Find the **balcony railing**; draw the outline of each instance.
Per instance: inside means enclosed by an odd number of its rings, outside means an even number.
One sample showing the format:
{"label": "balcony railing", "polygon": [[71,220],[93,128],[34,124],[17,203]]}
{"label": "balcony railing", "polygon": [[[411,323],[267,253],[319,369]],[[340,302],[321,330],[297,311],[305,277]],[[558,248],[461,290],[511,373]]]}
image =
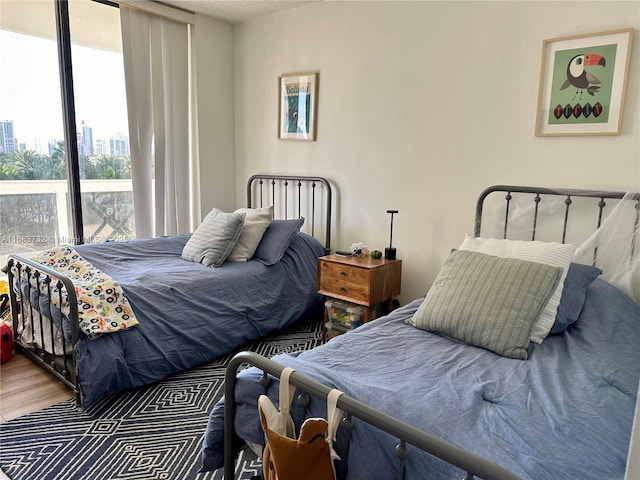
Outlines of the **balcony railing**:
{"label": "balcony railing", "polygon": [[[69,229],[69,217],[67,181],[63,180],[6,180],[0,182],[0,262],[5,263],[7,254],[15,252],[40,251],[61,244],[78,244]],[[110,240],[122,240],[134,237],[134,222],[131,178],[122,180],[81,180],[81,189],[85,242],[100,242]]]}

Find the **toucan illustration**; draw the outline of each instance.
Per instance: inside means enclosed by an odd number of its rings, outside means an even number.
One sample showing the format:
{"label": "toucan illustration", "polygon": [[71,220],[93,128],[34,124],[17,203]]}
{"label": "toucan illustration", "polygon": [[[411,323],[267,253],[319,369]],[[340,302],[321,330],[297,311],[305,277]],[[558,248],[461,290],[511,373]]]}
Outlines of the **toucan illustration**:
{"label": "toucan illustration", "polygon": [[580,93],[580,100],[585,89],[589,95],[593,96],[598,91],[600,87],[596,85],[601,83],[599,79],[585,70],[585,67],[599,65],[604,67],[606,63],[605,58],[597,54],[580,54],[573,57],[569,62],[567,68],[567,78],[559,90],[563,90],[573,85],[576,89],[576,93],[572,100]]}

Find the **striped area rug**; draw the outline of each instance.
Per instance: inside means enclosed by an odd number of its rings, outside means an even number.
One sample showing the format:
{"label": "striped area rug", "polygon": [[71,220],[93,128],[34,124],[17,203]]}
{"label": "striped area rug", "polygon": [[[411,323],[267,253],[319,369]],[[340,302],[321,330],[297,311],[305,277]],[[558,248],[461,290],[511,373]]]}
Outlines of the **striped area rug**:
{"label": "striped area rug", "polygon": [[[225,369],[232,355],[170,377],[148,387],[107,396],[86,411],[80,410],[72,399],[0,425],[0,466],[5,474],[15,480],[222,480],[222,470],[206,473],[198,473],[200,466],[200,450],[209,412],[222,395]],[[281,353],[309,349],[321,343],[321,320],[303,323],[245,346],[240,350],[252,350],[268,357]],[[248,479],[260,472],[260,461],[245,459],[237,463],[237,478]]]}

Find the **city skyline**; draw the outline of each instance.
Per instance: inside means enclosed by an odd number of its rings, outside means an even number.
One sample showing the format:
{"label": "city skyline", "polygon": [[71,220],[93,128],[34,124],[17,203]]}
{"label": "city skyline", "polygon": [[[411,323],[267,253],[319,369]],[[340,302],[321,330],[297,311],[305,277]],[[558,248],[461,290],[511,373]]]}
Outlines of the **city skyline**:
{"label": "city skyline", "polygon": [[[95,155],[129,155],[129,140],[128,135],[121,133],[105,138],[96,138],[93,134],[93,128],[82,120],[80,125],[77,130],[77,141],[79,154],[88,156]],[[36,148],[30,148],[19,138],[14,135],[13,138],[5,138],[9,132],[15,132],[15,122],[11,119],[0,119],[0,151],[4,151],[9,152],[13,150],[32,150],[41,155],[51,155],[51,150],[57,143],[65,139],[35,139]],[[7,148],[10,144],[14,148]],[[7,124],[11,125],[9,129]]]}
{"label": "city skyline", "polygon": [[[47,145],[51,140],[63,140],[63,126],[56,42],[49,39],[0,30],[0,41],[3,45],[3,64],[12,66],[0,78],[0,121],[14,120],[14,137],[28,149],[46,153]],[[128,136],[123,62],[121,54],[97,49],[73,45],[72,54],[77,130],[81,132],[81,121],[93,126],[94,138],[105,139],[114,138],[119,134]]]}

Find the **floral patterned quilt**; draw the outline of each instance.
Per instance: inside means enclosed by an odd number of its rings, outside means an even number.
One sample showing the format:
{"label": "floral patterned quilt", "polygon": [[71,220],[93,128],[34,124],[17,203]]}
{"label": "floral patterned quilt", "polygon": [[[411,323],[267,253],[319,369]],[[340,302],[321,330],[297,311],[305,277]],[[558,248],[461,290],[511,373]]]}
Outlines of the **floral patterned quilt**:
{"label": "floral patterned quilt", "polygon": [[[94,339],[105,333],[110,333],[138,326],[138,322],[129,302],[125,296],[122,287],[113,279],[98,269],[85,259],[72,246],[60,246],[39,253],[32,257],[33,260],[64,274],[73,282],[77,298],[79,327],[89,338]],[[62,295],[62,305],[60,305],[60,295],[56,294],[55,280],[51,282],[52,301],[65,315],[69,314],[68,296]]]}

